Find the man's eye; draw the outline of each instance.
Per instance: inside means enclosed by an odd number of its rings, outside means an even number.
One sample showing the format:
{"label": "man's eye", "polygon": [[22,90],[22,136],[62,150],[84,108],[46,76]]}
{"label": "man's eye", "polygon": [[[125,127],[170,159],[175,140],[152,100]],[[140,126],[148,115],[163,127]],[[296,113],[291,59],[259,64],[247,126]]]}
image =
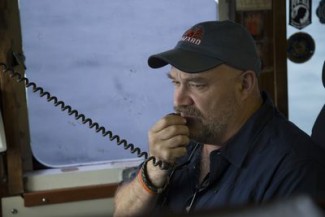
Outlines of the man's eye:
{"label": "man's eye", "polygon": [[179,86],[180,84],[180,82],[176,81],[173,80],[172,83],[174,86]]}
{"label": "man's eye", "polygon": [[192,87],[200,89],[205,87],[205,84],[195,83],[190,83],[189,85]]}

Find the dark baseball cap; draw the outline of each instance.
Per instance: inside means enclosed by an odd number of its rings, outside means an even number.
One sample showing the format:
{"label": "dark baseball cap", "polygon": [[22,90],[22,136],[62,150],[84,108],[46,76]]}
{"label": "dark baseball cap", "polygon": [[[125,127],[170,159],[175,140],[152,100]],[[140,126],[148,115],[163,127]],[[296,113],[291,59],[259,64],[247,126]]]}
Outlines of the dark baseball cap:
{"label": "dark baseball cap", "polygon": [[256,44],[250,33],[241,25],[232,21],[208,21],[206,22],[202,22],[195,25],[185,32],[177,44],[175,48],[158,54],[153,55],[148,58],[148,65],[153,68],[159,68],[169,64],[182,71],[189,73],[197,73],[211,69],[221,64],[226,64],[232,67],[242,70],[253,70],[258,76],[261,70],[261,62],[256,50]]}

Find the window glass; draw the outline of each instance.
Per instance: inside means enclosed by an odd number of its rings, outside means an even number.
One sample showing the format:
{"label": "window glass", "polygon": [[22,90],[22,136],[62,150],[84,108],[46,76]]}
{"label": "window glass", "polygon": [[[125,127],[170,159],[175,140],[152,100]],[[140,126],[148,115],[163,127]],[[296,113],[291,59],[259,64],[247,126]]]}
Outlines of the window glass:
{"label": "window glass", "polygon": [[[80,113],[124,139],[138,147],[143,151],[147,151],[147,131],[155,121],[165,114],[172,112],[172,86],[166,77],[167,67],[157,70],[150,69],[147,65],[147,59],[150,55],[173,47],[185,29],[198,22],[217,19],[217,9],[216,2],[211,0],[166,0],[162,1],[142,0],[36,0],[20,0],[20,6],[24,53],[26,57],[27,77]],[[47,102],[46,97],[41,97],[28,88],[28,103],[32,150],[35,157],[42,163],[48,166],[55,167],[90,164],[125,159],[136,158],[136,155],[124,150],[123,146],[117,146],[115,140],[111,141],[80,121],[68,115],[67,111],[61,111],[60,106],[53,106],[53,101]]]}
{"label": "window glass", "polygon": [[[325,34],[325,24],[322,24],[316,14],[316,10],[320,3],[318,0],[312,0],[311,11],[311,15],[312,23],[300,30],[290,25],[289,24],[289,0],[287,0],[287,37],[288,39],[295,34],[300,33],[305,33],[311,36],[315,44],[315,49],[313,54],[308,61],[300,63],[295,62],[288,59],[288,85],[289,107],[289,119],[311,136],[311,131],[316,118],[325,102],[325,93],[321,78],[322,68],[325,57],[325,42],[324,38]],[[308,16],[307,12],[305,15]]]}

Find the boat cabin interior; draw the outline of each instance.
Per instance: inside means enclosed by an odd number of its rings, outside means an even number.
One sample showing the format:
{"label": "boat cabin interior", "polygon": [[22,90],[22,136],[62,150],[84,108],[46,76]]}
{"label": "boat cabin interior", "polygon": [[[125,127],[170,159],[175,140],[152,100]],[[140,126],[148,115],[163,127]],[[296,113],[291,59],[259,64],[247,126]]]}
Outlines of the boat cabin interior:
{"label": "boat cabin interior", "polygon": [[[170,0],[157,2],[148,0],[132,1],[74,0],[0,0],[0,194],[1,198],[0,217],[81,217],[112,216],[114,209],[114,194],[119,184],[123,179],[134,176],[134,170],[147,155],[147,130],[158,117],[171,111],[171,93],[168,83],[164,83],[165,73],[152,73],[147,65],[147,57],[151,54],[170,47],[186,27],[204,20],[232,20],[245,26],[254,38],[262,63],[262,72],[258,81],[261,89],[266,90],[279,111],[313,138],[317,143],[325,148],[325,90],[325,51],[325,0],[193,0],[179,1]],[[278,201],[266,207],[217,210],[204,216],[254,216],[321,216],[325,203],[302,197],[289,201]]]}

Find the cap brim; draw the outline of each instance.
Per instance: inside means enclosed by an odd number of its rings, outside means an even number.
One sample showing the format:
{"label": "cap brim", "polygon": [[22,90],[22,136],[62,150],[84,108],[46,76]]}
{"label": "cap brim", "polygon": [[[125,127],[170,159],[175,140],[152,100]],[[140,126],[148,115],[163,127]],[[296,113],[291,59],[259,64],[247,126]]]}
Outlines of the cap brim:
{"label": "cap brim", "polygon": [[169,64],[180,70],[184,72],[192,73],[196,73],[209,70],[223,63],[222,61],[216,58],[196,53],[179,48],[174,48],[174,49],[150,56],[148,59],[148,65],[153,68],[159,68],[165,66]]}

